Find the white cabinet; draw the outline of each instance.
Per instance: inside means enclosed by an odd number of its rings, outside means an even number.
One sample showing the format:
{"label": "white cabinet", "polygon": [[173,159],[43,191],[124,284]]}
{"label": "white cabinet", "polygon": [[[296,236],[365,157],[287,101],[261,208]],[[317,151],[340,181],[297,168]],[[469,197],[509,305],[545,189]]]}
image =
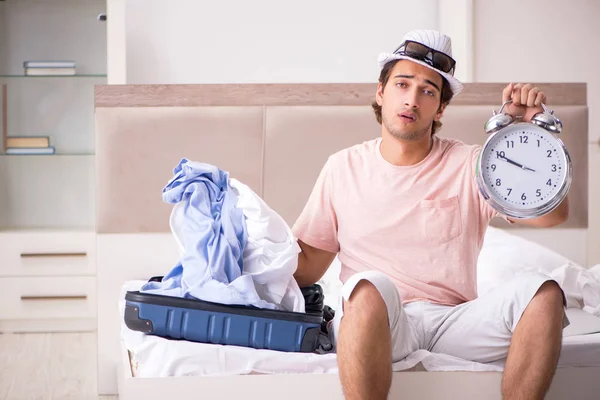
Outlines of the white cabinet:
{"label": "white cabinet", "polygon": [[16,278],[0,278],[0,286],[4,288],[0,295],[0,302],[3,306],[0,310],[0,320],[56,320],[92,318],[96,315],[95,286],[95,277],[18,277]]}
{"label": "white cabinet", "polygon": [[46,276],[50,277],[59,276],[95,276],[96,266],[96,249],[95,236],[94,232],[78,231],[67,232],[63,231],[48,232],[34,231],[13,231],[11,232],[0,232],[0,278],[9,277]]}
{"label": "white cabinet", "polygon": [[[96,306],[95,172],[94,86],[107,82],[107,23],[97,20],[98,15],[106,12],[106,1],[51,0],[7,0],[0,2],[0,330],[14,332],[96,330]],[[74,61],[74,71],[44,68],[26,71],[24,63],[30,61]],[[19,137],[20,147],[34,147],[31,137],[47,137],[47,154],[33,154],[31,149],[15,155],[16,149],[7,150]]]}
{"label": "white cabinet", "polygon": [[83,331],[96,329],[96,252],[95,233],[83,231],[45,231],[0,232],[0,331],[23,332],[58,331]]}
{"label": "white cabinet", "polygon": [[[0,127],[0,231],[43,229],[66,230],[94,229],[94,172],[95,162],[94,87],[107,82],[107,42],[106,23],[97,20],[98,14],[106,12],[106,1],[53,0],[49,1],[27,0],[0,2]],[[74,68],[25,68],[25,63],[30,61],[46,63],[57,62],[63,63],[74,62]],[[43,139],[46,144],[34,144],[33,139]],[[50,154],[31,154],[35,152],[45,152]],[[38,72],[32,76],[30,69]],[[65,75],[60,71],[70,71]]]}

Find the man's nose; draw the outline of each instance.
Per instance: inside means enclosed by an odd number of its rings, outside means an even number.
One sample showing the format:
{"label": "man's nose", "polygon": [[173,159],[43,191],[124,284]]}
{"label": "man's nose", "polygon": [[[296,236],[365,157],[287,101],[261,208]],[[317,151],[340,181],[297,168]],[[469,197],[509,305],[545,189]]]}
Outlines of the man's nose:
{"label": "man's nose", "polygon": [[416,109],[419,108],[418,95],[417,91],[413,90],[412,90],[407,93],[407,97],[405,99],[405,106],[412,109]]}

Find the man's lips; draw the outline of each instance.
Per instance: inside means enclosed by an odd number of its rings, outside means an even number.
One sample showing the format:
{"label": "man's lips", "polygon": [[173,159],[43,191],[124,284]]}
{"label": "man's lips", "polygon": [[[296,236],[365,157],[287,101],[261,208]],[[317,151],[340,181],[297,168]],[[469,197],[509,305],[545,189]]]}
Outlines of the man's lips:
{"label": "man's lips", "polygon": [[406,122],[412,122],[416,121],[416,115],[412,113],[408,112],[404,112],[399,114],[398,114],[401,119]]}

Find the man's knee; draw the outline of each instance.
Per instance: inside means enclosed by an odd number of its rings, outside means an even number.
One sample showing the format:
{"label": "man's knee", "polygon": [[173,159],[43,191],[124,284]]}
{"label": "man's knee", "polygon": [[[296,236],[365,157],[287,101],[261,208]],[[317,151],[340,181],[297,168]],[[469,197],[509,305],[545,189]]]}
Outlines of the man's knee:
{"label": "man's knee", "polygon": [[563,292],[558,283],[552,280],[548,280],[541,285],[536,294],[535,294],[528,307],[541,314],[547,315],[548,311],[551,310],[561,313],[564,311],[564,307],[566,303]]}
{"label": "man's knee", "polygon": [[526,318],[532,318],[538,321],[556,321],[556,323],[564,320],[564,309],[566,302],[561,287],[554,281],[550,280],[543,283],[540,287],[527,306],[523,315]]}
{"label": "man's knee", "polygon": [[344,317],[348,316],[359,315],[361,319],[369,323],[376,323],[377,321],[388,320],[387,308],[382,295],[373,283],[365,279],[363,279],[358,282],[347,300],[344,300]]}

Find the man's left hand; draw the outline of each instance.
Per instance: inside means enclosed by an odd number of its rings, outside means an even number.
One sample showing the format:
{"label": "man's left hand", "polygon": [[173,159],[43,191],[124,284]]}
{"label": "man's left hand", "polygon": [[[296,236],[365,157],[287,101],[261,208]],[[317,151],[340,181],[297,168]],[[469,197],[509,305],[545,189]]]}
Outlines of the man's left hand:
{"label": "man's left hand", "polygon": [[531,84],[511,83],[502,91],[503,103],[512,98],[512,103],[507,104],[504,109],[505,112],[515,117],[523,117],[523,122],[529,122],[534,115],[543,111],[541,104],[546,102],[546,95],[537,87],[535,87]]}

